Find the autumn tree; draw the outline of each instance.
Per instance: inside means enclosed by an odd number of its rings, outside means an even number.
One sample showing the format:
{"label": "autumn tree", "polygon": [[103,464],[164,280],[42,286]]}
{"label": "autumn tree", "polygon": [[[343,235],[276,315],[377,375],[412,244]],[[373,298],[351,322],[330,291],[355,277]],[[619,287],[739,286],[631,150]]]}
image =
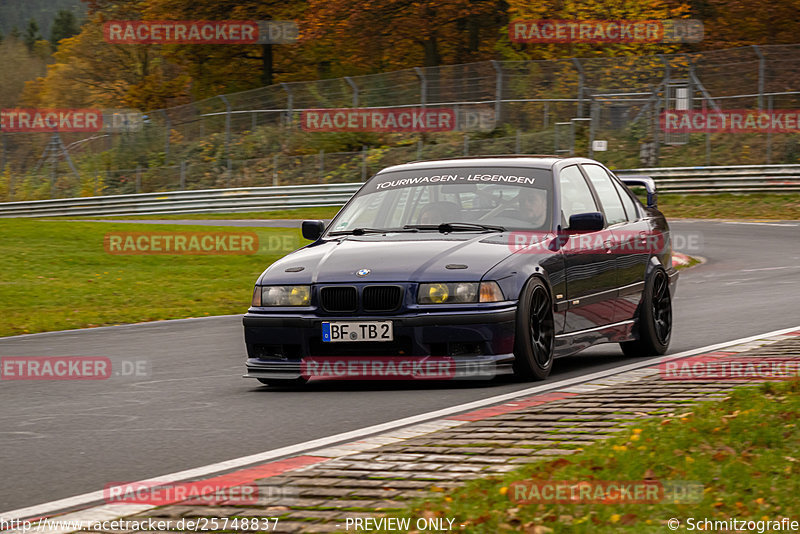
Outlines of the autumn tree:
{"label": "autumn tree", "polygon": [[727,48],[746,45],[792,44],[797,42],[798,13],[800,13],[800,0],[774,0],[762,9],[754,8],[753,3],[742,0],[691,0],[692,15],[703,20],[705,25],[705,39],[698,48],[706,49]]}
{"label": "autumn tree", "polygon": [[[247,89],[273,83],[277,69],[290,69],[292,62],[276,59],[297,46],[289,44],[272,45],[268,44],[247,44],[243,45],[227,44],[178,44],[165,46],[165,53],[185,68],[193,80],[193,94],[197,97],[211,96],[221,93]],[[149,0],[142,14],[143,19],[160,20],[294,20],[301,14],[304,5],[301,0],[199,0],[190,3],[183,0]]]}
{"label": "autumn tree", "polygon": [[26,82],[44,74],[46,67],[45,59],[30,51],[23,42],[10,35],[0,42],[0,70],[3,74],[0,78],[0,102],[3,107],[14,107],[19,103],[20,95]]}
{"label": "autumn tree", "polygon": [[28,49],[32,51],[36,42],[42,40],[38,25],[35,20],[31,19],[26,29],[24,37],[24,42]]}
{"label": "autumn tree", "polygon": [[498,31],[506,22],[506,5],[504,0],[388,0],[311,0],[302,27],[306,43],[315,40],[323,44],[333,58],[350,68],[368,72],[423,65],[433,67],[448,63],[492,58],[492,47],[497,38]]}
{"label": "autumn tree", "polygon": [[126,45],[111,44],[104,41],[103,28],[104,17],[102,13],[95,12],[77,35],[63,40],[54,56],[55,63],[49,66],[46,75],[27,84],[24,95],[25,101],[32,105],[47,107],[75,106],[131,107],[141,109],[154,109],[185,102],[188,79],[179,67],[164,59],[155,45],[142,44]]}
{"label": "autumn tree", "polygon": [[50,41],[53,47],[57,47],[59,42],[63,39],[71,37],[77,34],[80,30],[80,29],[77,19],[72,11],[68,10],[60,10],[57,14],[52,24]]}

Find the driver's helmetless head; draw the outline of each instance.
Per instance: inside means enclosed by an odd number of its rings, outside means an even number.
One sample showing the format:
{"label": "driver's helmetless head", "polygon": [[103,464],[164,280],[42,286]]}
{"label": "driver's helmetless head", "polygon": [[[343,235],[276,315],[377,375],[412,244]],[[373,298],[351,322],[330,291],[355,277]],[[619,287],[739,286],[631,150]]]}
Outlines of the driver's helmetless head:
{"label": "driver's helmetless head", "polygon": [[538,226],[545,223],[547,212],[547,191],[541,189],[525,188],[520,191],[518,198],[520,214],[526,219],[531,221],[534,225]]}

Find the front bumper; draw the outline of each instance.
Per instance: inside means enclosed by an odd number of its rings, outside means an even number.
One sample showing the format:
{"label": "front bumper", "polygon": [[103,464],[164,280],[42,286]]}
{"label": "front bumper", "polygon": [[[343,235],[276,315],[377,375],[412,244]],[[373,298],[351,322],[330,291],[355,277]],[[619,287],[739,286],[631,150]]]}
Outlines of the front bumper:
{"label": "front bumper", "polygon": [[[307,375],[303,363],[313,359],[339,359],[345,362],[369,359],[375,361],[403,360],[414,361],[438,359],[451,362],[452,378],[477,379],[512,373],[516,303],[501,308],[375,316],[321,316],[314,313],[247,313],[243,320],[248,357],[246,377],[268,379],[296,379]],[[322,343],[322,321],[382,321],[393,321],[394,342]]]}

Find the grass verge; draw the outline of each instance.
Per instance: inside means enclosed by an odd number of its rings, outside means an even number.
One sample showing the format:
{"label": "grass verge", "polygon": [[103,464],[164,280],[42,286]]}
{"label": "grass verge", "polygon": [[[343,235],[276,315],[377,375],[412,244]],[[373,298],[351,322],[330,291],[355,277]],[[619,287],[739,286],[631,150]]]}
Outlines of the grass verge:
{"label": "grass verge", "polygon": [[[246,312],[255,280],[265,267],[292,250],[306,243],[297,229],[179,226],[53,221],[22,219],[5,219],[0,222],[0,255],[2,262],[0,273],[0,336],[156,320]],[[104,251],[104,234],[112,232],[253,232],[258,236],[259,250],[254,255],[113,255]]]}
{"label": "grass verge", "polygon": [[[413,505],[411,510],[397,513],[402,517],[455,518],[455,524],[465,524],[468,532],[588,533],[625,530],[632,532],[670,532],[665,527],[671,518],[679,519],[681,530],[689,530],[689,518],[716,520],[735,519],[756,521],[798,519],[800,482],[800,428],[797,422],[800,415],[800,380],[737,388],[724,401],[704,403],[681,412],[637,423],[617,438],[597,443],[574,455],[528,465],[503,476],[475,480],[458,489]],[[675,501],[648,503],[539,503],[517,504],[513,497],[531,496],[512,483],[525,480],[554,481],[659,481],[666,486],[672,481],[693,481],[704,486],[695,502],[680,504]]]}
{"label": "grass verge", "polygon": [[800,194],[751,194],[743,195],[728,194],[710,195],[661,195],[658,200],[659,209],[669,218],[707,218],[740,219],[791,220],[800,220]]}

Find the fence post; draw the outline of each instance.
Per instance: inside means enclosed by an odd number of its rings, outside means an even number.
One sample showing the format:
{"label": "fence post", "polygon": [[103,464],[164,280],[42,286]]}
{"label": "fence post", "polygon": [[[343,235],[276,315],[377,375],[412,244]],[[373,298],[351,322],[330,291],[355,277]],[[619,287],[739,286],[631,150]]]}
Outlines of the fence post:
{"label": "fence post", "polygon": [[164,163],[166,164],[169,158],[170,144],[171,121],[165,110],[160,110],[165,120],[165,133],[164,150],[165,154]]}
{"label": "fence post", "polygon": [[140,193],[141,191],[141,166],[137,166],[136,170],[135,179],[135,189],[136,193]]}
{"label": "fence post", "polygon": [[325,155],[325,151],[323,148],[319,153],[319,183],[324,183],[324,169]]}
{"label": "fence post", "polygon": [[516,129],[515,140],[515,154],[521,154],[521,134],[519,129]]}
{"label": "fence post", "polygon": [[359,103],[359,91],[358,87],[349,75],[344,77],[345,80],[351,88],[353,92],[352,99],[352,107],[354,108],[358,107]]}
{"label": "fence post", "polygon": [[764,108],[763,98],[765,89],[765,59],[759,45],[751,45],[758,57],[759,62],[758,73],[758,108],[761,112]]}
{"label": "fence post", "polygon": [[491,60],[492,65],[496,72],[495,104],[495,125],[496,127],[501,124],[503,91],[503,75],[502,66],[499,61]]}
{"label": "fence post", "polygon": [[417,145],[417,155],[416,160],[422,160],[423,148],[424,148],[422,140],[418,140]]}
{"label": "fence post", "polygon": [[664,111],[669,110],[669,89],[671,81],[671,67],[668,60],[665,55],[661,54],[659,56],[662,61],[664,65],[665,70],[663,83],[664,89]]}
{"label": "fence post", "polygon": [[361,164],[361,175],[362,181],[366,181],[367,177],[367,149],[366,145],[362,145]]}
{"label": "fence post", "polygon": [[468,134],[464,134],[463,145],[463,155],[468,157],[469,153],[469,139]]}
{"label": "fence post", "polygon": [[183,191],[185,190],[186,178],[187,163],[186,160],[181,160],[180,165],[180,190]]}
{"label": "fence post", "polygon": [[687,54],[684,54],[685,59],[686,57],[688,69],[690,74],[687,81],[688,91],[688,100],[687,107],[690,112],[694,109],[694,91],[695,89],[693,81],[694,73],[694,64],[691,57]]}
{"label": "fence post", "polygon": [[590,121],[589,143],[588,150],[588,156],[592,159],[594,155],[593,153],[594,151],[593,146],[596,133],[596,123],[600,118],[596,116],[597,112],[596,101],[593,95],[591,98],[589,115]]}
{"label": "fence post", "polygon": [[583,117],[583,105],[584,93],[585,77],[583,68],[580,62],[577,58],[572,58],[572,61],[575,67],[578,72],[579,78],[578,94],[577,115],[578,119]]}
{"label": "fence post", "polygon": [[[772,131],[770,128],[767,133],[767,142],[766,163],[771,165],[772,147]],[[767,98],[768,102],[768,111],[771,117],[773,109],[773,95],[769,95]]]}
{"label": "fence post", "polygon": [[273,174],[272,185],[274,186],[278,186],[279,184],[278,166],[279,154],[276,153],[273,157]]}
{"label": "fence post", "polygon": [[230,151],[231,133],[231,107],[229,102],[225,95],[219,95],[219,97],[224,103],[226,108],[225,125],[225,152],[227,171],[227,184],[229,187],[232,177],[232,164]]}
{"label": "fence post", "polygon": [[415,72],[418,77],[420,81],[420,103],[423,108],[425,108],[427,104],[427,80],[425,76],[424,71],[419,67],[414,67]]}
{"label": "fence post", "polygon": [[545,102],[543,108],[543,129],[544,129],[548,128],[549,124],[549,102]]}
{"label": "fence post", "polygon": [[279,85],[286,91],[287,95],[286,115],[285,120],[287,125],[291,126],[293,121],[293,94],[291,89],[288,83],[283,82]]}

